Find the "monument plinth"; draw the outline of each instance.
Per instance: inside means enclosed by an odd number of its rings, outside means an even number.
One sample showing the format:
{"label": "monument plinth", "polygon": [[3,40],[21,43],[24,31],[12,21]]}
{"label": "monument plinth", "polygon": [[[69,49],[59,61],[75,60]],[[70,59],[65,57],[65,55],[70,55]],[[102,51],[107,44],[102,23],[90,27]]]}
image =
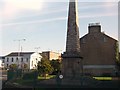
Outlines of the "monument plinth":
{"label": "monument plinth", "polygon": [[66,84],[65,83],[70,85],[71,84],[76,84],[76,85],[80,84],[80,79],[82,71],[81,68],[82,70],[81,66],[81,62],[82,58],[80,54],[80,48],[79,33],[78,18],[77,0],[70,0],[69,5],[68,19],[67,32],[66,48],[66,50],[62,55],[63,60],[62,61],[62,71],[63,77],[62,84]]}

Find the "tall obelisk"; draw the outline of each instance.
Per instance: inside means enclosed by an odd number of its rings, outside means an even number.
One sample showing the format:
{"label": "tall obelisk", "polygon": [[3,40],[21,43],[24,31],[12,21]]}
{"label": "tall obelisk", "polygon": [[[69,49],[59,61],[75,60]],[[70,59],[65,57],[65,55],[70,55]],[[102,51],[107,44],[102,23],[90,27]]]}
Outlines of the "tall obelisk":
{"label": "tall obelisk", "polygon": [[77,0],[70,0],[69,5],[68,21],[67,32],[67,37],[66,48],[66,52],[71,52],[69,53],[73,52],[77,53],[75,52],[79,53],[80,51],[79,35],[79,31],[78,20],[78,13],[77,9],[78,11],[77,6]]}
{"label": "tall obelisk", "polygon": [[80,48],[79,33],[78,18],[77,0],[70,0],[69,5],[68,19],[67,32],[66,48],[66,50],[62,55],[63,60],[62,61],[62,72],[64,79],[79,79],[81,72],[81,67],[80,65],[82,57],[80,55]]}

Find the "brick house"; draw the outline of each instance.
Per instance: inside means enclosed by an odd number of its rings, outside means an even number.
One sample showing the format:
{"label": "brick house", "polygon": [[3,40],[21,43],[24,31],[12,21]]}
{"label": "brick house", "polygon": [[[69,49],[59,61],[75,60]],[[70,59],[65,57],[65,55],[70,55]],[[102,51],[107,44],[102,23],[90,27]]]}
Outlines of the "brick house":
{"label": "brick house", "polygon": [[114,74],[114,73],[116,69],[116,44],[118,41],[102,32],[101,31],[101,25],[97,23],[95,24],[90,24],[88,27],[88,34],[87,34],[80,38],[80,45],[81,55],[83,58],[83,66],[84,74],[98,75],[102,75],[104,74],[109,75]]}
{"label": "brick house", "polygon": [[42,57],[47,58],[48,60],[52,60],[55,59],[53,60],[60,59],[61,59],[61,54],[56,52],[48,51],[44,51],[41,53]]}

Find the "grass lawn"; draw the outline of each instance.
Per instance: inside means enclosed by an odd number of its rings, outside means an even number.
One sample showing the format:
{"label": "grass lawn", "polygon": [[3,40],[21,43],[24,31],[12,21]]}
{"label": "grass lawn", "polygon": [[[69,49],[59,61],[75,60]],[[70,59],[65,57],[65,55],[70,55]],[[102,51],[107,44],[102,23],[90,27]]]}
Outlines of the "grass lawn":
{"label": "grass lawn", "polygon": [[112,77],[93,77],[94,79],[99,80],[112,80]]}
{"label": "grass lawn", "polygon": [[[21,85],[31,85],[35,82],[34,79],[27,79],[17,78],[19,79],[12,80],[11,84],[12,83],[17,83]],[[39,75],[37,80],[47,80],[53,78],[57,77],[55,76],[57,75],[49,75],[46,77],[40,76]]]}
{"label": "grass lawn", "polygon": [[47,77],[39,76],[38,75],[38,80],[41,80],[54,78],[57,76],[55,75],[48,75]]}
{"label": "grass lawn", "polygon": [[33,79],[25,80],[21,79],[17,79],[13,82],[18,83],[22,85],[25,85],[23,84],[28,85],[32,83],[33,83],[34,80]]}
{"label": "grass lawn", "polygon": [[[99,87],[118,87],[118,83],[120,83],[115,80],[112,79],[116,77],[92,77],[97,80],[97,81],[99,81],[94,83],[94,81],[93,83],[91,78],[91,81],[87,81],[88,82],[92,82],[90,85],[91,85],[91,87],[96,87],[94,88]],[[53,78],[57,77],[55,76],[57,75],[48,75],[46,78],[42,76],[38,76],[38,77],[37,81],[34,81],[34,79],[29,79],[25,80],[21,78],[13,80],[11,83],[16,83],[16,85],[19,84],[20,85],[33,86],[34,86],[35,82],[40,82],[38,81],[47,80]],[[87,77],[84,78],[87,80]],[[39,88],[39,83],[38,86]],[[36,83],[36,85],[37,85],[37,84]],[[86,81],[85,81],[85,82],[86,82]],[[89,85],[88,85],[88,86],[89,86]]]}

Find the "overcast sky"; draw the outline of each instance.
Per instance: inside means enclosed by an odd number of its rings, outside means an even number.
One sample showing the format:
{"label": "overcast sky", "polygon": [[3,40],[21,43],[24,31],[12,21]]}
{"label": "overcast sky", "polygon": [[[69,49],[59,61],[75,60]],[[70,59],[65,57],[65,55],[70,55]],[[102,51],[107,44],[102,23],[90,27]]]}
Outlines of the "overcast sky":
{"label": "overcast sky", "polygon": [[[1,0],[0,3],[0,16],[3,18],[0,18],[0,34],[1,38],[0,43],[0,55],[6,55],[13,51],[18,51],[18,40],[25,39],[27,40],[25,41],[21,41],[22,51],[36,51],[36,49],[34,49],[39,47],[38,51],[45,51],[50,50],[59,52],[65,50],[66,35],[67,27],[68,6],[68,0],[61,0],[61,2],[58,0],[52,0],[48,2],[48,0]],[[78,4],[79,22],[79,27],[80,37],[81,37],[88,33],[88,24],[91,23],[96,23],[100,22],[103,31],[108,35],[118,40],[118,0],[93,0],[89,1],[89,0],[79,0]]]}

